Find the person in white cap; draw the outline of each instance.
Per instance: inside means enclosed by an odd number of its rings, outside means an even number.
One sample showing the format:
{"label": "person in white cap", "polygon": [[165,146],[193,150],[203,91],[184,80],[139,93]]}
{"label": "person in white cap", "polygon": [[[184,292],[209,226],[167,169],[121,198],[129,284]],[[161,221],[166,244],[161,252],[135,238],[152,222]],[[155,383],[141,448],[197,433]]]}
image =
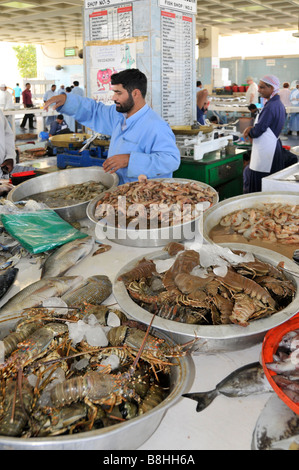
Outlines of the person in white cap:
{"label": "person in white cap", "polygon": [[286,114],[285,108],[281,101],[278,93],[280,88],[280,83],[278,78],[273,75],[266,75],[259,81],[258,90],[260,94],[266,101],[262,110],[257,116],[253,125],[246,128],[243,134],[245,139],[249,138],[252,142],[252,148],[250,162],[250,173],[249,192],[254,192],[261,191],[262,182],[262,178],[278,171],[285,167],[282,146],[279,136],[283,128],[285,122]]}
{"label": "person in white cap", "polygon": [[7,89],[7,87],[5,84],[1,84],[0,87],[0,108],[3,110],[5,110],[14,108],[13,99],[12,95],[11,94]]}
{"label": "person in white cap", "polygon": [[254,82],[253,77],[247,77],[246,81],[249,86],[246,92],[246,95],[245,95],[247,103],[251,104],[255,104],[258,103],[258,87],[256,83]]}
{"label": "person in white cap", "polygon": [[[299,135],[299,112],[297,113],[292,113],[290,119],[289,127],[290,131],[293,135]],[[296,88],[292,90],[290,96],[291,106],[297,106],[299,111],[299,80],[298,80],[294,83],[296,83]]]}
{"label": "person in white cap", "polygon": [[1,180],[4,176],[10,174],[15,164],[16,158],[15,141],[15,137],[13,132],[10,126],[1,109],[0,110],[0,179],[0,196],[3,188],[1,185],[4,182]]}

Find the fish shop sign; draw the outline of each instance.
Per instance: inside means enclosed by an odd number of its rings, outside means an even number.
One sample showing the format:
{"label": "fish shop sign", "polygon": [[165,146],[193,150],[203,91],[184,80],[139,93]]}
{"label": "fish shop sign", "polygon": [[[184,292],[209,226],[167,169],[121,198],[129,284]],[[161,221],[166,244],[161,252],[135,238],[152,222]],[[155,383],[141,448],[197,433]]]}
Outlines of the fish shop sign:
{"label": "fish shop sign", "polygon": [[[91,9],[105,7],[109,6],[113,6],[119,4],[127,3],[129,1],[127,0],[85,0],[85,9]],[[130,0],[130,4],[133,1],[135,0]]]}
{"label": "fish shop sign", "polygon": [[166,8],[170,8],[184,12],[191,14],[196,14],[197,10],[197,1],[195,0],[159,0],[159,3],[160,7]]}

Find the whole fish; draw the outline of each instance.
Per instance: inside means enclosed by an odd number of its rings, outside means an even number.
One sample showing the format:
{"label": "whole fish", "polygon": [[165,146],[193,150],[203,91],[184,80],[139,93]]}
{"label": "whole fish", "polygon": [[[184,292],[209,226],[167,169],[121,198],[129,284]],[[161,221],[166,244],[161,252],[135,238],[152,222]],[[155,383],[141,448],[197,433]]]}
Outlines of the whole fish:
{"label": "whole fish", "polygon": [[23,289],[7,301],[0,309],[0,315],[8,314],[21,311],[26,308],[36,307],[41,306],[44,300],[53,297],[60,297],[69,290],[76,287],[83,280],[82,276],[65,276],[58,278],[47,278],[33,283]]}
{"label": "whole fish", "polygon": [[0,299],[3,297],[13,284],[16,278],[18,272],[18,268],[11,268],[7,270],[2,274],[0,274]]}
{"label": "whole fish", "polygon": [[183,394],[182,396],[198,401],[196,411],[198,412],[202,411],[211,404],[214,399],[219,395],[223,395],[229,397],[241,397],[267,392],[274,392],[265,375],[262,367],[259,362],[255,362],[242,367],[236,370],[225,378],[219,383],[217,384],[215,389],[205,392],[191,393]]}
{"label": "whole fish", "polygon": [[68,306],[71,306],[80,308],[84,307],[86,303],[99,305],[107,298],[111,295],[112,291],[112,284],[110,280],[107,276],[103,275],[95,275],[90,277],[84,282],[72,291],[68,292],[62,296],[62,300],[64,300]]}
{"label": "whole fish", "polygon": [[64,275],[67,271],[86,257],[91,251],[94,245],[94,237],[89,236],[82,239],[78,239],[68,243],[60,247],[53,252],[46,260],[42,268],[41,278],[45,279],[46,278],[55,277]]}

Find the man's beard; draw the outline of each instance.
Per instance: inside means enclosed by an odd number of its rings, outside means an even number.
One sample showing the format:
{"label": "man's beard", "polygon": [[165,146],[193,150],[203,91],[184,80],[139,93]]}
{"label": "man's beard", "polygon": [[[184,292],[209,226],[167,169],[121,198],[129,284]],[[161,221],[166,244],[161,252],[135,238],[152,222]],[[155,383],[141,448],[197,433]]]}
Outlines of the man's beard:
{"label": "man's beard", "polygon": [[126,102],[121,105],[120,104],[116,104],[116,102],[115,101],[116,106],[116,110],[121,113],[126,113],[130,111],[133,107],[134,105],[134,101],[131,93],[129,93],[129,96]]}

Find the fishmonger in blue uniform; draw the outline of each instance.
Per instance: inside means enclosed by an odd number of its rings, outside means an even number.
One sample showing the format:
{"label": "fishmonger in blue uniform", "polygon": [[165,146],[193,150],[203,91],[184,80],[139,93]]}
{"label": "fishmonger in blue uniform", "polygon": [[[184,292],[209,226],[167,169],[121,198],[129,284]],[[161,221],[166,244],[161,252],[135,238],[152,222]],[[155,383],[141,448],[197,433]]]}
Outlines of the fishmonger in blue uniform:
{"label": "fishmonger in blue uniform", "polygon": [[107,157],[103,165],[104,172],[115,173],[119,176],[120,184],[138,180],[139,175],[144,175],[148,178],[169,178],[180,165],[180,154],[176,144],[175,137],[169,125],[154,111],[147,105],[145,99],[147,88],[147,77],[137,69],[128,69],[112,75],[111,80],[112,89],[114,93],[112,98],[115,104],[111,106],[105,105],[100,102],[73,94],[61,94],[52,98],[45,103],[45,108],[55,102],[54,108],[66,114],[74,117],[76,121],[96,132],[112,136]]}

